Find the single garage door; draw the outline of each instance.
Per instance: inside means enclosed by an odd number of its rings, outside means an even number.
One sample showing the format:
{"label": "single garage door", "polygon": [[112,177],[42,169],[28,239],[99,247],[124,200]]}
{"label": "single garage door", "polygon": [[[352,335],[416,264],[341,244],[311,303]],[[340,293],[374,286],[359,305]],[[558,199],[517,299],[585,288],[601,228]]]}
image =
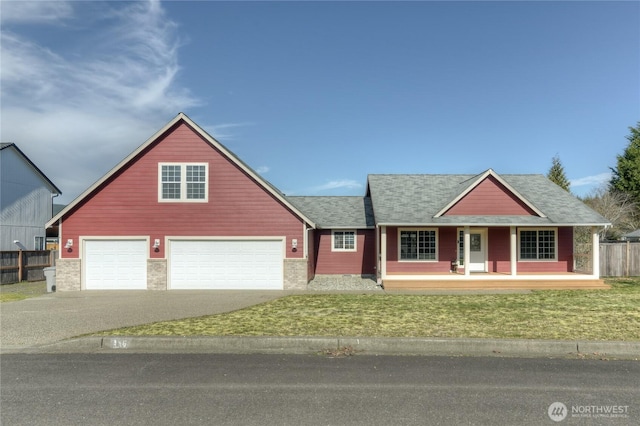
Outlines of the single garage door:
{"label": "single garage door", "polygon": [[190,241],[172,240],[170,244],[170,256],[169,261],[171,289],[283,289],[283,240],[206,240]]}
{"label": "single garage door", "polygon": [[143,240],[84,240],[84,254],[85,290],[147,289],[147,242]]}

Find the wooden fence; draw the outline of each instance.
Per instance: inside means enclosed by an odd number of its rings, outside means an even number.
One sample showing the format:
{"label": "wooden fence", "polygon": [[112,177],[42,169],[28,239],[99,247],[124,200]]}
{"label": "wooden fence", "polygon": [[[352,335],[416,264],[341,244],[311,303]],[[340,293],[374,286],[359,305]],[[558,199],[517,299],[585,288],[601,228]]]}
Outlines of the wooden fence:
{"label": "wooden fence", "polygon": [[640,242],[627,242],[600,243],[600,272],[601,276],[640,276]]}
{"label": "wooden fence", "polygon": [[41,281],[45,279],[43,268],[54,265],[55,251],[0,251],[0,284],[7,284],[16,283],[22,281]]}

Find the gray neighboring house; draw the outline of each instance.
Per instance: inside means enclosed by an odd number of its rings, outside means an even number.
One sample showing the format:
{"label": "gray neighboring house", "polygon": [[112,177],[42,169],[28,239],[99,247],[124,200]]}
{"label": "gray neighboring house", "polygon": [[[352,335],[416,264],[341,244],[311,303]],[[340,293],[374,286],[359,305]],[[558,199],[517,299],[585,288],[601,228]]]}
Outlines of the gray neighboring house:
{"label": "gray neighboring house", "polygon": [[14,143],[0,143],[0,251],[12,251],[22,248],[28,250],[43,250],[46,246],[46,233],[45,224],[51,219],[53,212],[53,197],[61,195],[61,191],[52,182]]}
{"label": "gray neighboring house", "polygon": [[636,242],[640,242],[640,229],[633,231],[623,235],[621,238],[623,241]]}

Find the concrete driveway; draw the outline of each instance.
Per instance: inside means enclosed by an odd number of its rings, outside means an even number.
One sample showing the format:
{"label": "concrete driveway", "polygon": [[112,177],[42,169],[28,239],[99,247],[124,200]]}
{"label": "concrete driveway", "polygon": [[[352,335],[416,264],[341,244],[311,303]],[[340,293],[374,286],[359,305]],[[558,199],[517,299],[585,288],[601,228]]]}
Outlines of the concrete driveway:
{"label": "concrete driveway", "polygon": [[157,292],[145,291],[84,291],[53,293],[16,302],[1,303],[0,308],[0,352],[4,352],[48,344],[80,335],[104,330],[165,320],[169,320],[228,312],[279,298],[294,293],[285,291],[161,291]]}

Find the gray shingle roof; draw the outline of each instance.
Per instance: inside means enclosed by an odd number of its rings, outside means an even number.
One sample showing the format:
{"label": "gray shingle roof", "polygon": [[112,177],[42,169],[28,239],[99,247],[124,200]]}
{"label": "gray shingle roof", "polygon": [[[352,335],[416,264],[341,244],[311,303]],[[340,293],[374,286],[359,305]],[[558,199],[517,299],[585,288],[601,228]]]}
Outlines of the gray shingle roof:
{"label": "gray shingle roof", "polygon": [[449,216],[434,217],[440,210],[474,184],[481,175],[368,175],[368,192],[375,207],[375,218],[377,224],[420,225],[442,225],[446,224],[457,225],[560,225],[609,225],[609,221],[542,175],[517,175],[499,175],[499,177],[538,210],[547,217],[527,216]]}
{"label": "gray shingle roof", "polygon": [[628,238],[640,238],[640,229],[633,231],[623,235],[623,237]]}
{"label": "gray shingle roof", "polygon": [[287,199],[316,223],[319,228],[344,228],[342,229],[351,228],[360,229],[374,227],[375,225],[372,206],[370,198],[359,196],[288,196]]}

